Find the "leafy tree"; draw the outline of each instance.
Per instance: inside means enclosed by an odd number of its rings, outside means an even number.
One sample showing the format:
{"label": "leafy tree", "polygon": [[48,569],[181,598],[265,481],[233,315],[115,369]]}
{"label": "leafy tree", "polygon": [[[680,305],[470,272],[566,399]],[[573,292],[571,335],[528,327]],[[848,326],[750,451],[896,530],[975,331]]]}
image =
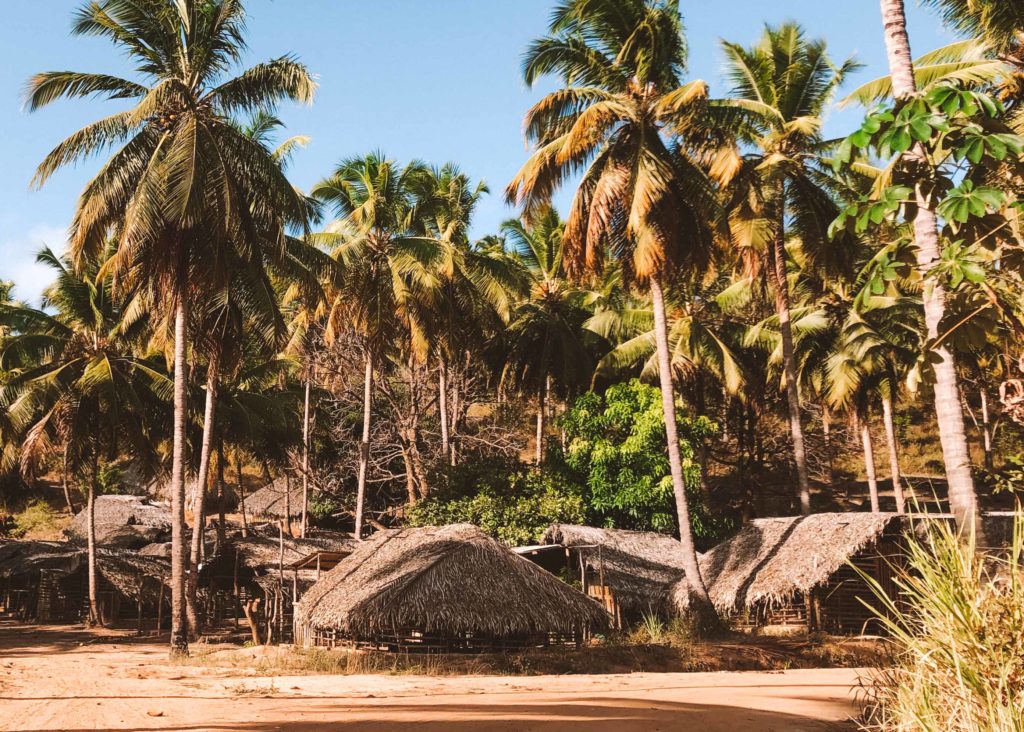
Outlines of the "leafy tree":
{"label": "leafy tree", "polygon": [[[658,389],[634,379],[611,386],[602,396],[590,391],[580,396],[559,421],[566,434],[565,462],[571,470],[582,477],[590,510],[601,523],[628,528],[666,532],[676,531],[671,471],[665,450],[665,423]],[[714,435],[717,427],[705,416],[692,419],[679,418],[680,448],[691,509],[690,518],[694,535],[704,543],[718,535],[721,527],[702,500],[700,490],[701,468],[693,447]]]}

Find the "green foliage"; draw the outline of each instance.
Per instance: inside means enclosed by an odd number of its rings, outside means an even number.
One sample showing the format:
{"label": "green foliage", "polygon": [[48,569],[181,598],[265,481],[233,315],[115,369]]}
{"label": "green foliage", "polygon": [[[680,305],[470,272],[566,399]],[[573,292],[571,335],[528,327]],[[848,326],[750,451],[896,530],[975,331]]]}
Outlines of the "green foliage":
{"label": "green foliage", "polygon": [[1024,586],[1021,582],[1024,520],[1017,519],[1013,544],[1008,554],[993,555],[978,551],[971,536],[965,541],[946,523],[932,522],[926,542],[908,541],[909,565],[895,574],[900,600],[893,599],[874,580],[867,578],[879,603],[878,614],[891,636],[896,650],[894,667],[879,672],[873,687],[876,696],[868,729],[893,730],[1005,732],[1024,729],[1024,662]]}
{"label": "green foliage", "polygon": [[[521,468],[498,472],[492,463],[489,477],[470,493],[462,479],[456,479],[455,486],[437,496],[413,505],[407,513],[407,522],[413,526],[439,525],[464,522],[476,525],[493,536],[510,545],[522,545],[536,542],[551,523],[584,523],[586,519],[586,507],[584,497],[579,489],[552,472],[527,471]],[[476,473],[476,468],[469,467],[470,474]]]}
{"label": "green foliage", "polygon": [[12,534],[18,537],[24,537],[39,530],[47,530],[54,529],[60,514],[46,502],[42,500],[33,500],[20,512],[14,515],[14,527]]}
{"label": "green foliage", "polygon": [[[592,511],[601,517],[602,523],[632,528],[670,532],[676,528],[673,491],[665,443],[665,431],[660,390],[634,379],[610,387],[603,396],[592,392],[582,395],[560,420],[568,441],[564,460],[569,468],[581,476],[588,490],[588,502]],[[680,444],[685,480],[689,494],[692,524],[696,538],[705,538],[716,534],[720,528],[703,503],[699,491],[701,467],[694,458],[693,444],[716,433],[717,427],[705,417],[679,420]]]}

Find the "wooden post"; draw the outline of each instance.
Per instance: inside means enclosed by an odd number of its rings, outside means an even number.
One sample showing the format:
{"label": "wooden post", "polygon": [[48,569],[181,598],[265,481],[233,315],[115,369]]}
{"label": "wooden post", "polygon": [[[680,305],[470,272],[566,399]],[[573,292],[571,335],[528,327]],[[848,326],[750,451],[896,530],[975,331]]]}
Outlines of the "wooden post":
{"label": "wooden post", "polygon": [[156,635],[159,636],[161,632],[162,628],[163,602],[165,587],[164,583],[161,581],[158,600],[158,611],[157,618]]}

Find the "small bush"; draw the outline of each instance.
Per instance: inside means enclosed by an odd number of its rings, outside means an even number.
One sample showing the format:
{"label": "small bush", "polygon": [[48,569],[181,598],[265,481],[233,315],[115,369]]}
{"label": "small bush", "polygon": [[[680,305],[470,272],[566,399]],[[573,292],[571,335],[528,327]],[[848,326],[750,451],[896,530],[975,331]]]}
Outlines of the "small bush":
{"label": "small bush", "polygon": [[1021,561],[1024,544],[1024,521],[1018,521],[1011,551],[999,555],[978,553],[972,538],[964,540],[947,524],[934,525],[925,541],[910,542],[908,567],[897,570],[896,580],[901,596],[898,602],[888,597],[877,583],[870,581],[880,606],[877,613],[891,633],[895,646],[895,664],[872,679],[872,702],[865,716],[864,729],[889,731],[954,732],[1021,732],[1024,728],[1024,586]]}
{"label": "small bush", "polygon": [[54,533],[58,531],[62,515],[43,500],[32,500],[21,512],[14,514],[13,519],[14,526],[13,535],[20,538],[41,533]]}

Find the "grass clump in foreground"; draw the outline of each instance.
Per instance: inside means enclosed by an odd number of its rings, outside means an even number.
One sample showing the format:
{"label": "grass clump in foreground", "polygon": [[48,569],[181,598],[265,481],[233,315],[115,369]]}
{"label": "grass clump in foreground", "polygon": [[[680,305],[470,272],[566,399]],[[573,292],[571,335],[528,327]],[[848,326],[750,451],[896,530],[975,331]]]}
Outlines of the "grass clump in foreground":
{"label": "grass clump in foreground", "polygon": [[894,666],[880,670],[871,680],[870,701],[862,729],[889,732],[1024,732],[1024,587],[1021,574],[1024,543],[1024,520],[1017,520],[1011,549],[998,554],[977,552],[974,537],[960,538],[949,524],[935,522],[924,541],[908,541],[908,565],[896,571],[900,600],[890,600],[876,583],[871,582],[880,605],[876,610],[891,633],[895,651]]}

